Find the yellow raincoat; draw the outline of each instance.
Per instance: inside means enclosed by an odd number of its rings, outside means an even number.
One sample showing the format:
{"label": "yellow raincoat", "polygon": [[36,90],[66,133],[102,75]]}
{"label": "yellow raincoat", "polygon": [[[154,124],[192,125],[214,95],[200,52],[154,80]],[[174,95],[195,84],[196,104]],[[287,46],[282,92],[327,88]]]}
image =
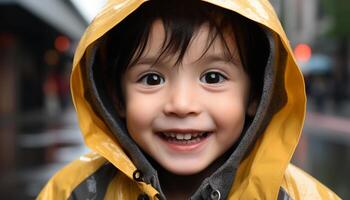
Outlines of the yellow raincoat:
{"label": "yellow raincoat", "polygon": [[[270,3],[266,0],[205,0],[208,2],[235,12],[261,25],[269,30],[275,41],[279,46],[276,54],[284,54],[284,60],[281,73],[283,77],[282,90],[286,96],[284,104],[272,117],[264,131],[255,143],[249,154],[242,160],[236,173],[234,181],[226,199],[313,199],[339,199],[339,197],[317,181],[296,167],[290,164],[290,160],[297,145],[304,122],[306,101],[303,78],[298,68],[288,40]],[[137,180],[137,168],[128,156],[103,120],[92,108],[84,93],[86,86],[82,76],[82,71],[85,66],[84,57],[89,55],[86,51],[89,47],[93,46],[97,40],[145,2],[144,0],[110,0],[99,15],[95,18],[82,37],[75,54],[71,79],[71,89],[75,107],[77,112],[81,131],[87,145],[94,151],[90,154],[84,155],[61,170],[49,181],[37,198],[43,200],[60,199],[137,199],[142,194],[150,199],[159,199],[158,191],[150,184]],[[99,187],[95,186],[98,181]],[[98,188],[102,185],[104,189]]]}

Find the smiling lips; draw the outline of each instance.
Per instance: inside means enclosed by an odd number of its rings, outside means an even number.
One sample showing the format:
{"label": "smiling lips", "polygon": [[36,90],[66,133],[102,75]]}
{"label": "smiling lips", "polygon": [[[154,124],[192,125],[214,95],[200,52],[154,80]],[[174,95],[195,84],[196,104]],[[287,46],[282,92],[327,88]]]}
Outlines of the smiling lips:
{"label": "smiling lips", "polygon": [[180,145],[180,146],[184,145],[189,146],[187,145],[192,145],[200,143],[206,138],[210,135],[211,132],[201,131],[180,131],[182,132],[176,131],[163,131],[165,132],[161,132],[158,134],[162,139],[162,140],[168,143],[175,145]]}

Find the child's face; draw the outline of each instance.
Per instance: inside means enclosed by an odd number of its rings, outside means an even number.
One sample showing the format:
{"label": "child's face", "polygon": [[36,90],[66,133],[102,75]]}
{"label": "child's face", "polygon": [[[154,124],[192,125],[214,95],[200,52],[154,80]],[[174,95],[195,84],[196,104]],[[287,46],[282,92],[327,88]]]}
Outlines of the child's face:
{"label": "child's face", "polygon": [[225,38],[231,51],[237,54],[235,64],[228,62],[224,55],[224,48],[218,36],[203,57],[201,57],[207,47],[208,33],[208,27],[204,24],[192,41],[182,61],[178,66],[174,66],[177,56],[168,56],[153,65],[159,54],[165,35],[163,24],[158,20],[153,24],[146,49],[138,62],[127,70],[123,79],[123,87],[126,103],[126,113],[127,127],[131,136],[139,146],[168,171],[177,174],[186,175],[198,173],[206,168],[230,148],[241,134],[244,125],[249,91],[249,79],[240,63],[235,41],[230,37]]}

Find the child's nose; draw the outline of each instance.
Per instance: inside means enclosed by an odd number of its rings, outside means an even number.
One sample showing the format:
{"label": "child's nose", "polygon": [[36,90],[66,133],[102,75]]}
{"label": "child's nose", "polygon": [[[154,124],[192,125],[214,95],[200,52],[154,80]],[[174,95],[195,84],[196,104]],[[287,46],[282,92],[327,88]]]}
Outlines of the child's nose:
{"label": "child's nose", "polygon": [[164,109],[164,113],[167,115],[173,115],[179,117],[185,117],[189,115],[196,115],[200,113],[201,111],[200,104],[198,101],[198,96],[195,87],[189,85],[183,84],[181,84],[177,86],[172,88],[169,92],[169,96],[167,97],[167,101],[165,104]]}

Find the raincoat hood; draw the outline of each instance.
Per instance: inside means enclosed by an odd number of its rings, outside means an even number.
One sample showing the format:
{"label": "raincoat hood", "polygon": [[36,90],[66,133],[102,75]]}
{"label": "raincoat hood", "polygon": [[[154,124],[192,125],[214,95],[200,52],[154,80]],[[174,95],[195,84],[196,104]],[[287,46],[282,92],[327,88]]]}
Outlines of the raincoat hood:
{"label": "raincoat hood", "polygon": [[[306,99],[303,78],[297,65],[287,38],[273,9],[267,0],[248,1],[238,0],[233,1],[207,0],[206,2],[235,12],[255,22],[264,29],[270,45],[270,54],[265,71],[265,77],[262,97],[256,115],[237,148],[225,164],[218,169],[212,176],[204,181],[196,195],[201,195],[210,188],[214,190],[220,189],[223,197],[231,196],[235,199],[277,199],[283,177],[299,139],[304,121]],[[75,54],[71,79],[71,88],[74,104],[78,114],[78,118],[81,130],[86,143],[89,147],[107,160],[131,180],[135,171],[140,170],[143,174],[144,182],[139,182],[139,187],[149,196],[162,195],[156,171],[130,137],[122,121],[118,118],[110,105],[106,104],[103,96],[94,82],[93,66],[95,62],[95,55],[100,40],[115,26],[146,2],[142,0],[110,0],[99,15],[95,18],[82,37]]]}

